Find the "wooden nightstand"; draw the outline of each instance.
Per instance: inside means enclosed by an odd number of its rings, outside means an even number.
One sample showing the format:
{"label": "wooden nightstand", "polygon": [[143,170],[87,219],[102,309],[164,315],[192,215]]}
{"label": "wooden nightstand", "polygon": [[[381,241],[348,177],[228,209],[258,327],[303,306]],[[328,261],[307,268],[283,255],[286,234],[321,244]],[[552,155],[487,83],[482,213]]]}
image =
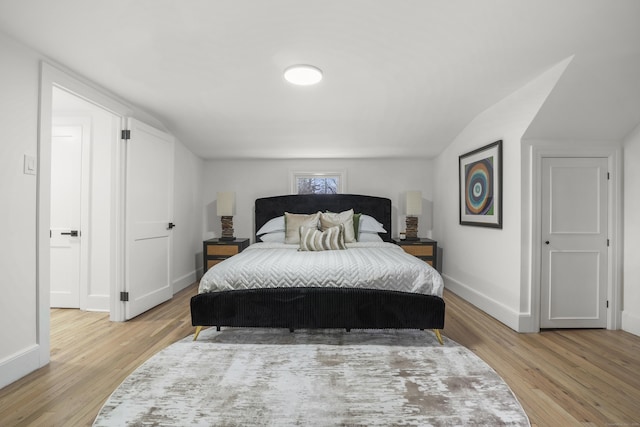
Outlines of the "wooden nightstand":
{"label": "wooden nightstand", "polygon": [[421,238],[418,240],[406,240],[394,239],[395,243],[402,247],[404,251],[421,259],[430,264],[432,267],[437,268],[437,242],[433,240],[425,238]]}
{"label": "wooden nightstand", "polygon": [[210,239],[203,242],[203,256],[204,260],[203,264],[205,272],[214,265],[228,258],[241,252],[249,246],[249,238],[237,238],[234,240],[229,240],[225,241],[214,238],[215,239]]}

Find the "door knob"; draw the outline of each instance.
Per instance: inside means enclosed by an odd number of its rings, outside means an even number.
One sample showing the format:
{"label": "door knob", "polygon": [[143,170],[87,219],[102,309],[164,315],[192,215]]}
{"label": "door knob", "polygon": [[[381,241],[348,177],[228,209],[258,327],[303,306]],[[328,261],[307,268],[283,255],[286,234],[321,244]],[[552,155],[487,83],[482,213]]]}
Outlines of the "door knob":
{"label": "door knob", "polygon": [[546,240],[548,241],[545,241],[545,244],[548,245],[550,244],[550,241]]}
{"label": "door knob", "polygon": [[175,224],[171,222],[168,224],[168,229],[171,229],[175,227]]}

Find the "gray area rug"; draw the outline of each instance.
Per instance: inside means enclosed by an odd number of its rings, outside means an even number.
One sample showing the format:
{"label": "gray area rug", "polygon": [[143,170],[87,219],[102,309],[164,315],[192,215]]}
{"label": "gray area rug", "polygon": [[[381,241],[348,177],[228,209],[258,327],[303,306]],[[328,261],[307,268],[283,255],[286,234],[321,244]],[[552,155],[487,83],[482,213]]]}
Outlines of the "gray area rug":
{"label": "gray area rug", "polygon": [[529,426],[528,418],[508,386],[490,367],[466,348],[446,338],[444,346],[439,345],[433,333],[417,331],[374,331],[306,330],[297,331],[261,329],[227,329],[217,332],[212,328],[202,332],[195,343],[188,337],[168,347],[152,357],[127,378],[108,399],[95,420],[94,426],[241,426],[260,425],[283,426],[383,425],[458,426],[474,425],[493,426]]}

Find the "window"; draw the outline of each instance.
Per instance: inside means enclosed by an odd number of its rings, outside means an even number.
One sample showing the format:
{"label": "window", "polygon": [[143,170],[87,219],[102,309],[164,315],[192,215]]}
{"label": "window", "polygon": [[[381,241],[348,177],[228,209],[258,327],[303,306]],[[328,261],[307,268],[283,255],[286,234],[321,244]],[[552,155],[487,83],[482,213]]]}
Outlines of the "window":
{"label": "window", "polygon": [[291,194],[335,194],[342,193],[345,185],[345,171],[338,172],[291,172]]}

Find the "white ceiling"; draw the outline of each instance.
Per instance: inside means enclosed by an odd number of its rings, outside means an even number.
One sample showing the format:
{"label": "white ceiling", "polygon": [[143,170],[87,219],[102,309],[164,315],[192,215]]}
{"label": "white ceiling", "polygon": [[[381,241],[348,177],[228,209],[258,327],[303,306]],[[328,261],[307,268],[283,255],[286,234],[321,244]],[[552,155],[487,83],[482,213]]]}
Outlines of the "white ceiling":
{"label": "white ceiling", "polygon": [[[300,0],[0,0],[0,30],[158,117],[191,151],[204,158],[257,158],[432,157],[438,154],[476,115],[569,56],[576,55],[541,113],[527,133],[528,137],[621,139],[640,122],[640,0],[326,0],[320,1]],[[282,78],[283,69],[295,63],[310,63],[324,70],[324,81],[313,87],[293,87]]]}

